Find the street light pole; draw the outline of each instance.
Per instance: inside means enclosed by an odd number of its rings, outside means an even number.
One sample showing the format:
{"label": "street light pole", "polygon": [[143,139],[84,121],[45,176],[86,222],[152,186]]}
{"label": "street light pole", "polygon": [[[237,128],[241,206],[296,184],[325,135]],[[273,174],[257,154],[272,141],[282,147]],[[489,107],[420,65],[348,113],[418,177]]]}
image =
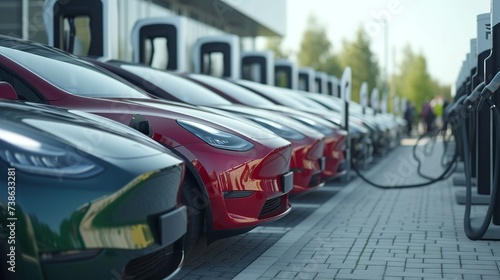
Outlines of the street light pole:
{"label": "street light pole", "polygon": [[[389,91],[389,76],[388,72],[389,58],[389,51],[388,53],[389,45],[388,22],[386,18],[385,17],[382,21],[384,25],[384,69],[385,67],[384,74],[384,95],[385,101],[389,100],[389,95],[388,97]],[[388,104],[384,105],[388,107]]]}

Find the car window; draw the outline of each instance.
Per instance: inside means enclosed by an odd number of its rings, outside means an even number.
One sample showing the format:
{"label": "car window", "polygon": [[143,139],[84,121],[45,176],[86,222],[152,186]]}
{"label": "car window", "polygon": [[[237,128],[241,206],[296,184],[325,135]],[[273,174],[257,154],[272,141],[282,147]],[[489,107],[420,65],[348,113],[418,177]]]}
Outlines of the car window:
{"label": "car window", "polygon": [[335,111],[339,111],[343,108],[341,108],[341,104],[336,104],[337,100],[333,99],[332,96],[326,96],[318,94],[314,94],[309,96],[308,97],[326,107]]}
{"label": "car window", "polygon": [[323,105],[313,101],[306,97],[306,95],[312,94],[314,93],[305,92],[301,91],[301,93],[289,89],[285,89],[279,88],[279,90],[283,92],[284,96],[285,95],[293,96],[295,99],[311,109],[328,110],[328,108],[327,107]]}
{"label": "car window", "polygon": [[304,104],[294,98],[290,98],[290,96],[286,93],[281,91],[277,88],[261,84],[255,82],[251,82],[242,80],[240,80],[236,83],[253,90],[273,100],[282,105],[293,108],[300,109],[308,109],[308,107]]}
{"label": "car window", "polygon": [[204,75],[194,74],[190,74],[189,77],[199,81],[215,88],[234,99],[243,104],[257,107],[274,105],[274,103],[263,97],[253,92],[238,85],[232,83],[221,78],[208,76]]}
{"label": "car window", "polygon": [[228,105],[232,104],[231,102],[211,91],[191,81],[163,71],[151,68],[140,66],[122,64],[120,67],[144,79],[166,91],[177,98],[187,103],[194,105],[205,106]]}
{"label": "car window", "polygon": [[31,49],[22,50],[0,47],[0,53],[4,55],[28,69],[55,86],[69,93],[81,96],[89,97],[112,98],[149,98],[144,94],[136,88],[117,79],[103,71],[87,63],[55,51],[51,52],[49,48],[41,51],[35,47]]}
{"label": "car window", "polygon": [[29,101],[34,102],[41,102],[42,100],[32,89],[18,79],[14,77],[2,69],[0,69],[0,81],[4,81],[10,84],[15,90],[19,100]]}

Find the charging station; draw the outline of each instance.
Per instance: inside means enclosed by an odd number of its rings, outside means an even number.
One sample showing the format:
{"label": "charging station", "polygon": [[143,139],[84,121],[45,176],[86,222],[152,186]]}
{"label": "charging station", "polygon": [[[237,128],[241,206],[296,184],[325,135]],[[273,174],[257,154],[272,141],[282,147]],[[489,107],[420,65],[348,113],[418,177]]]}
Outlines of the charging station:
{"label": "charging station", "polygon": [[299,68],[298,75],[298,89],[303,91],[312,92],[313,92],[314,83],[315,71],[313,68],[307,67],[302,67],[304,68]]}
{"label": "charging station", "polygon": [[374,115],[376,115],[379,109],[379,92],[378,88],[374,88],[372,91],[370,99],[370,105],[371,107],[374,111]]}
{"label": "charging station", "polygon": [[398,95],[395,95],[393,98],[393,114],[395,118],[398,116],[399,116],[400,110],[400,99]]}
{"label": "charging station", "polygon": [[77,55],[97,57],[102,57],[117,58],[118,48],[118,11],[117,0],[47,0],[44,5],[44,22],[47,33],[48,41],[48,45],[64,50]]}
{"label": "charging station", "polygon": [[360,103],[362,107],[362,113],[365,114],[366,114],[366,108],[368,105],[368,84],[365,82],[364,81],[361,85],[360,90]]}
{"label": "charging station", "polygon": [[401,111],[401,113],[404,115],[407,109],[407,102],[406,97],[402,96],[401,99],[400,105]]}
{"label": "charging station", "polygon": [[383,114],[387,114],[388,110],[388,95],[387,91],[385,91],[382,96],[382,99],[380,105],[380,109]]}
{"label": "charging station", "polygon": [[[477,195],[490,195],[490,191],[492,184],[492,164],[489,159],[491,150],[489,145],[479,145],[481,139],[489,139],[493,136],[489,124],[492,118],[489,108],[485,106],[479,110],[476,117],[476,133],[475,137],[477,145],[476,146],[476,162],[471,163],[476,165],[477,189]],[[477,43],[478,63],[476,77],[478,83],[485,81],[485,73],[492,70],[486,70],[486,67],[490,67],[485,62],[486,58],[490,55],[492,43],[491,38],[491,17],[489,13],[477,15]]]}
{"label": "charging station", "polygon": [[340,82],[341,88],[341,97],[343,101],[341,115],[341,124],[343,129],[348,132],[346,137],[346,141],[345,158],[348,163],[346,167],[346,175],[342,180],[350,181],[351,160],[351,156],[350,151],[351,143],[349,129],[349,105],[351,97],[352,83],[352,71],[350,67],[346,67],[344,71]]}
{"label": "charging station", "polygon": [[[464,75],[465,65],[465,61],[462,61],[462,63],[457,80],[456,85],[456,90],[454,100],[455,105],[459,100],[465,93],[464,87],[465,73]],[[456,171],[464,173],[464,164],[463,160],[464,158],[462,145],[463,145],[461,137],[456,136],[456,140],[457,152],[458,156],[457,161],[457,166]],[[455,178],[453,178],[453,184],[457,186]],[[460,176],[461,179],[464,176]],[[460,167],[462,167],[461,169],[460,171]]]}
{"label": "charging station", "polygon": [[329,76],[328,78],[327,85],[327,94],[331,96],[334,96],[340,98],[339,84],[339,80],[337,77],[333,76]]}
{"label": "charging station", "polygon": [[[477,181],[477,189],[472,192],[471,201],[472,205],[488,205],[490,201],[490,182],[485,182],[484,178],[489,178],[489,151],[484,149],[480,143],[481,139],[489,139],[489,125],[490,119],[489,112],[489,108],[484,108],[476,114],[471,114],[468,123],[468,130],[473,136],[470,144],[471,154],[470,158],[471,164],[471,179]],[[471,39],[471,60],[468,67],[471,71],[470,86],[471,90],[484,80],[484,61],[487,56],[489,49],[488,45],[492,43],[489,37],[487,28],[489,23],[489,14],[483,14],[477,16],[477,39]],[[456,195],[457,204],[466,204],[466,190],[457,190]],[[465,181],[463,182],[454,178],[454,183],[460,186],[465,185]],[[487,119],[481,118],[483,111],[487,111]],[[488,162],[486,169],[482,162]],[[478,136],[482,133],[482,137]]]}
{"label": "charging station", "polygon": [[248,52],[242,52],[241,57],[241,78],[273,86],[275,82],[274,59],[274,53],[270,51],[250,51]]}
{"label": "charging station", "polygon": [[[461,115],[461,125],[459,129],[461,133],[466,179],[466,196],[464,224],[464,231],[468,238],[474,240],[484,239],[493,240],[500,240],[500,195],[498,191],[499,178],[498,167],[500,163],[500,150],[498,150],[500,117],[498,109],[500,99],[497,95],[500,84],[500,63],[499,59],[500,43],[494,40],[495,36],[500,39],[500,3],[496,1],[491,1],[491,21],[492,33],[488,32],[488,24],[482,21],[484,16],[478,15],[478,38],[491,36],[491,50],[488,56],[483,61],[484,55],[479,56],[487,51],[487,47],[478,42],[476,46],[478,55],[476,59],[473,53],[467,57],[473,64],[472,68],[469,64],[465,63],[465,75],[471,76],[463,78],[465,92],[456,92],[464,95],[458,99],[464,102],[462,112],[476,114],[476,111],[486,109],[491,110],[491,118],[477,125],[490,130],[490,137],[482,138],[477,135],[472,139],[478,141],[469,145],[471,133],[480,134],[480,129],[474,130],[477,120],[472,123],[466,119],[466,115]],[[481,162],[489,162],[489,173],[485,179],[478,176],[480,188],[486,188],[485,184],[489,185],[490,193],[487,212],[479,217],[471,217],[472,197],[472,186],[471,181],[472,175],[471,166]],[[484,83],[479,83],[482,76],[479,69],[483,66],[484,61]],[[474,150],[478,151],[477,160],[469,159]],[[478,84],[469,94],[468,85],[472,86]],[[484,153],[474,145],[484,147]],[[470,71],[474,66],[478,69],[473,73]],[[477,171],[480,172],[481,165],[477,165]],[[483,106],[485,102],[489,106]]]}
{"label": "charging station", "polygon": [[[495,75],[500,72],[500,43],[498,39],[500,39],[500,3],[497,1],[491,1],[491,36],[492,46],[490,54],[485,60],[485,83],[488,84],[492,81]],[[498,166],[495,166],[494,161],[498,148],[495,144],[498,136],[500,123],[496,123],[490,120],[490,136],[489,140],[490,153],[489,151],[491,165],[490,170],[491,171],[490,178],[490,189],[494,188],[498,189],[499,182],[494,182],[494,178],[495,174],[498,174]],[[498,191],[495,197],[491,197],[496,203],[493,212],[492,221],[493,225],[490,225],[488,232],[485,234],[485,238],[494,236],[496,240],[500,239],[500,194]],[[492,109],[497,111],[500,107],[500,97],[498,96],[499,92],[497,91],[492,95],[493,102],[496,107]],[[483,218],[474,218],[471,223],[478,222]]]}
{"label": "charging station", "polygon": [[325,94],[326,94],[328,85],[327,86],[328,78],[328,74],[324,72],[318,71],[316,72],[315,73],[315,88],[313,91],[318,93]]}
{"label": "charging station", "polygon": [[274,85],[287,88],[294,90],[298,90],[298,69],[296,64],[291,61],[282,59],[277,59],[274,63],[274,73],[275,81]]}
{"label": "charging station", "polygon": [[[467,93],[470,94],[478,84],[475,78],[475,74],[477,70],[477,66],[478,62],[477,61],[478,57],[477,56],[477,42],[476,38],[470,40],[470,50],[469,73],[469,82],[467,87],[468,91]],[[471,132],[471,134],[475,134],[475,121],[476,117],[475,114],[471,114],[468,121],[468,125]],[[472,148],[470,158],[472,162],[476,162],[476,152],[477,152],[475,148],[476,144],[475,138],[473,138],[471,145]],[[472,163],[471,168],[471,175],[474,182],[476,178],[476,165]]]}
{"label": "charging station", "polygon": [[219,36],[200,37],[195,43],[193,49],[193,61],[194,73],[206,74],[208,75],[238,79],[241,77],[240,70],[241,72],[240,42],[239,37],[235,35],[221,35]]}
{"label": "charging station", "polygon": [[160,17],[156,18],[149,18],[137,20],[134,25],[131,34],[131,39],[133,50],[133,62],[144,64],[157,68],[175,71],[188,71],[186,35],[185,33],[186,19],[182,17]]}
{"label": "charging station", "polygon": [[[457,99],[463,96],[466,96],[471,92],[468,90],[470,77],[469,78],[470,72],[471,56],[470,52],[467,53],[463,62],[460,74],[459,85],[458,90],[456,94],[456,99]],[[458,186],[461,187],[466,186],[465,174],[463,168],[462,170],[458,169],[456,174],[453,178],[453,182],[454,186]],[[463,145],[461,137],[457,137],[460,139],[456,142],[459,146],[459,161],[462,165],[461,166],[465,165],[464,161],[464,157],[462,145]],[[466,122],[467,131],[469,131],[470,123]]]}

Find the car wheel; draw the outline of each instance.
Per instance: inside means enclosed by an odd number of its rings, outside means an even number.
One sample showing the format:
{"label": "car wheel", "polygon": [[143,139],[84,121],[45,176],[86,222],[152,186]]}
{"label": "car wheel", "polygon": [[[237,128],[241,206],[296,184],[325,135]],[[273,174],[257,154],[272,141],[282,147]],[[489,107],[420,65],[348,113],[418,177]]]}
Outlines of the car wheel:
{"label": "car wheel", "polygon": [[187,226],[187,231],[185,235],[184,242],[185,250],[187,254],[195,247],[197,243],[200,238],[203,231],[204,221],[204,210],[207,205],[205,201],[201,192],[197,188],[195,183],[193,179],[187,173],[183,181],[182,195],[182,202],[187,208],[188,221]]}

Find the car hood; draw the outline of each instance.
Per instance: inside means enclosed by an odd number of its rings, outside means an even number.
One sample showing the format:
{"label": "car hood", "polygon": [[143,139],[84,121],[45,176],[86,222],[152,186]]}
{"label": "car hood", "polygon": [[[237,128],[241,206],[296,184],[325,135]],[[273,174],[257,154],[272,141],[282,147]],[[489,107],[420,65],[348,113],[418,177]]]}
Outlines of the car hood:
{"label": "car hood", "polygon": [[[100,158],[135,158],[151,156],[169,152],[163,147],[139,132],[121,124],[95,115],[74,110],[68,110],[47,105],[16,101],[0,102],[0,119],[4,124],[8,123],[19,133],[28,133],[34,137],[36,141],[42,141],[56,145],[65,145],[73,147]],[[123,147],[127,147],[127,152],[123,153]]]}
{"label": "car hood", "polygon": [[[311,115],[316,116],[315,120],[319,121],[323,124],[327,123],[331,125],[335,125],[338,128],[340,128],[340,114],[336,112],[330,111],[315,111],[313,110],[303,111],[296,109],[292,109],[284,106],[278,105],[271,106],[267,106],[263,109],[267,109],[286,113],[302,115],[306,117],[311,117]],[[351,120],[349,123],[351,133],[357,133],[366,134],[370,131],[363,126],[358,124]]]}
{"label": "car hood", "polygon": [[152,107],[157,109],[169,111],[170,114],[177,119],[190,119],[196,121],[205,123],[209,122],[209,125],[215,127],[221,127],[230,132],[235,132],[245,137],[255,140],[261,140],[278,138],[279,136],[257,125],[250,122],[245,122],[222,115],[207,111],[201,108],[194,106],[154,99],[122,99],[123,101],[142,106]]}
{"label": "car hood", "polygon": [[234,114],[241,117],[249,116],[258,117],[270,120],[284,125],[301,132],[309,137],[321,139],[325,136],[323,134],[307,126],[284,115],[280,114],[276,114],[264,109],[255,108],[242,105],[232,104],[234,105],[223,105],[217,106],[217,109],[207,109],[212,111],[216,113],[221,112],[227,112],[232,115]]}

